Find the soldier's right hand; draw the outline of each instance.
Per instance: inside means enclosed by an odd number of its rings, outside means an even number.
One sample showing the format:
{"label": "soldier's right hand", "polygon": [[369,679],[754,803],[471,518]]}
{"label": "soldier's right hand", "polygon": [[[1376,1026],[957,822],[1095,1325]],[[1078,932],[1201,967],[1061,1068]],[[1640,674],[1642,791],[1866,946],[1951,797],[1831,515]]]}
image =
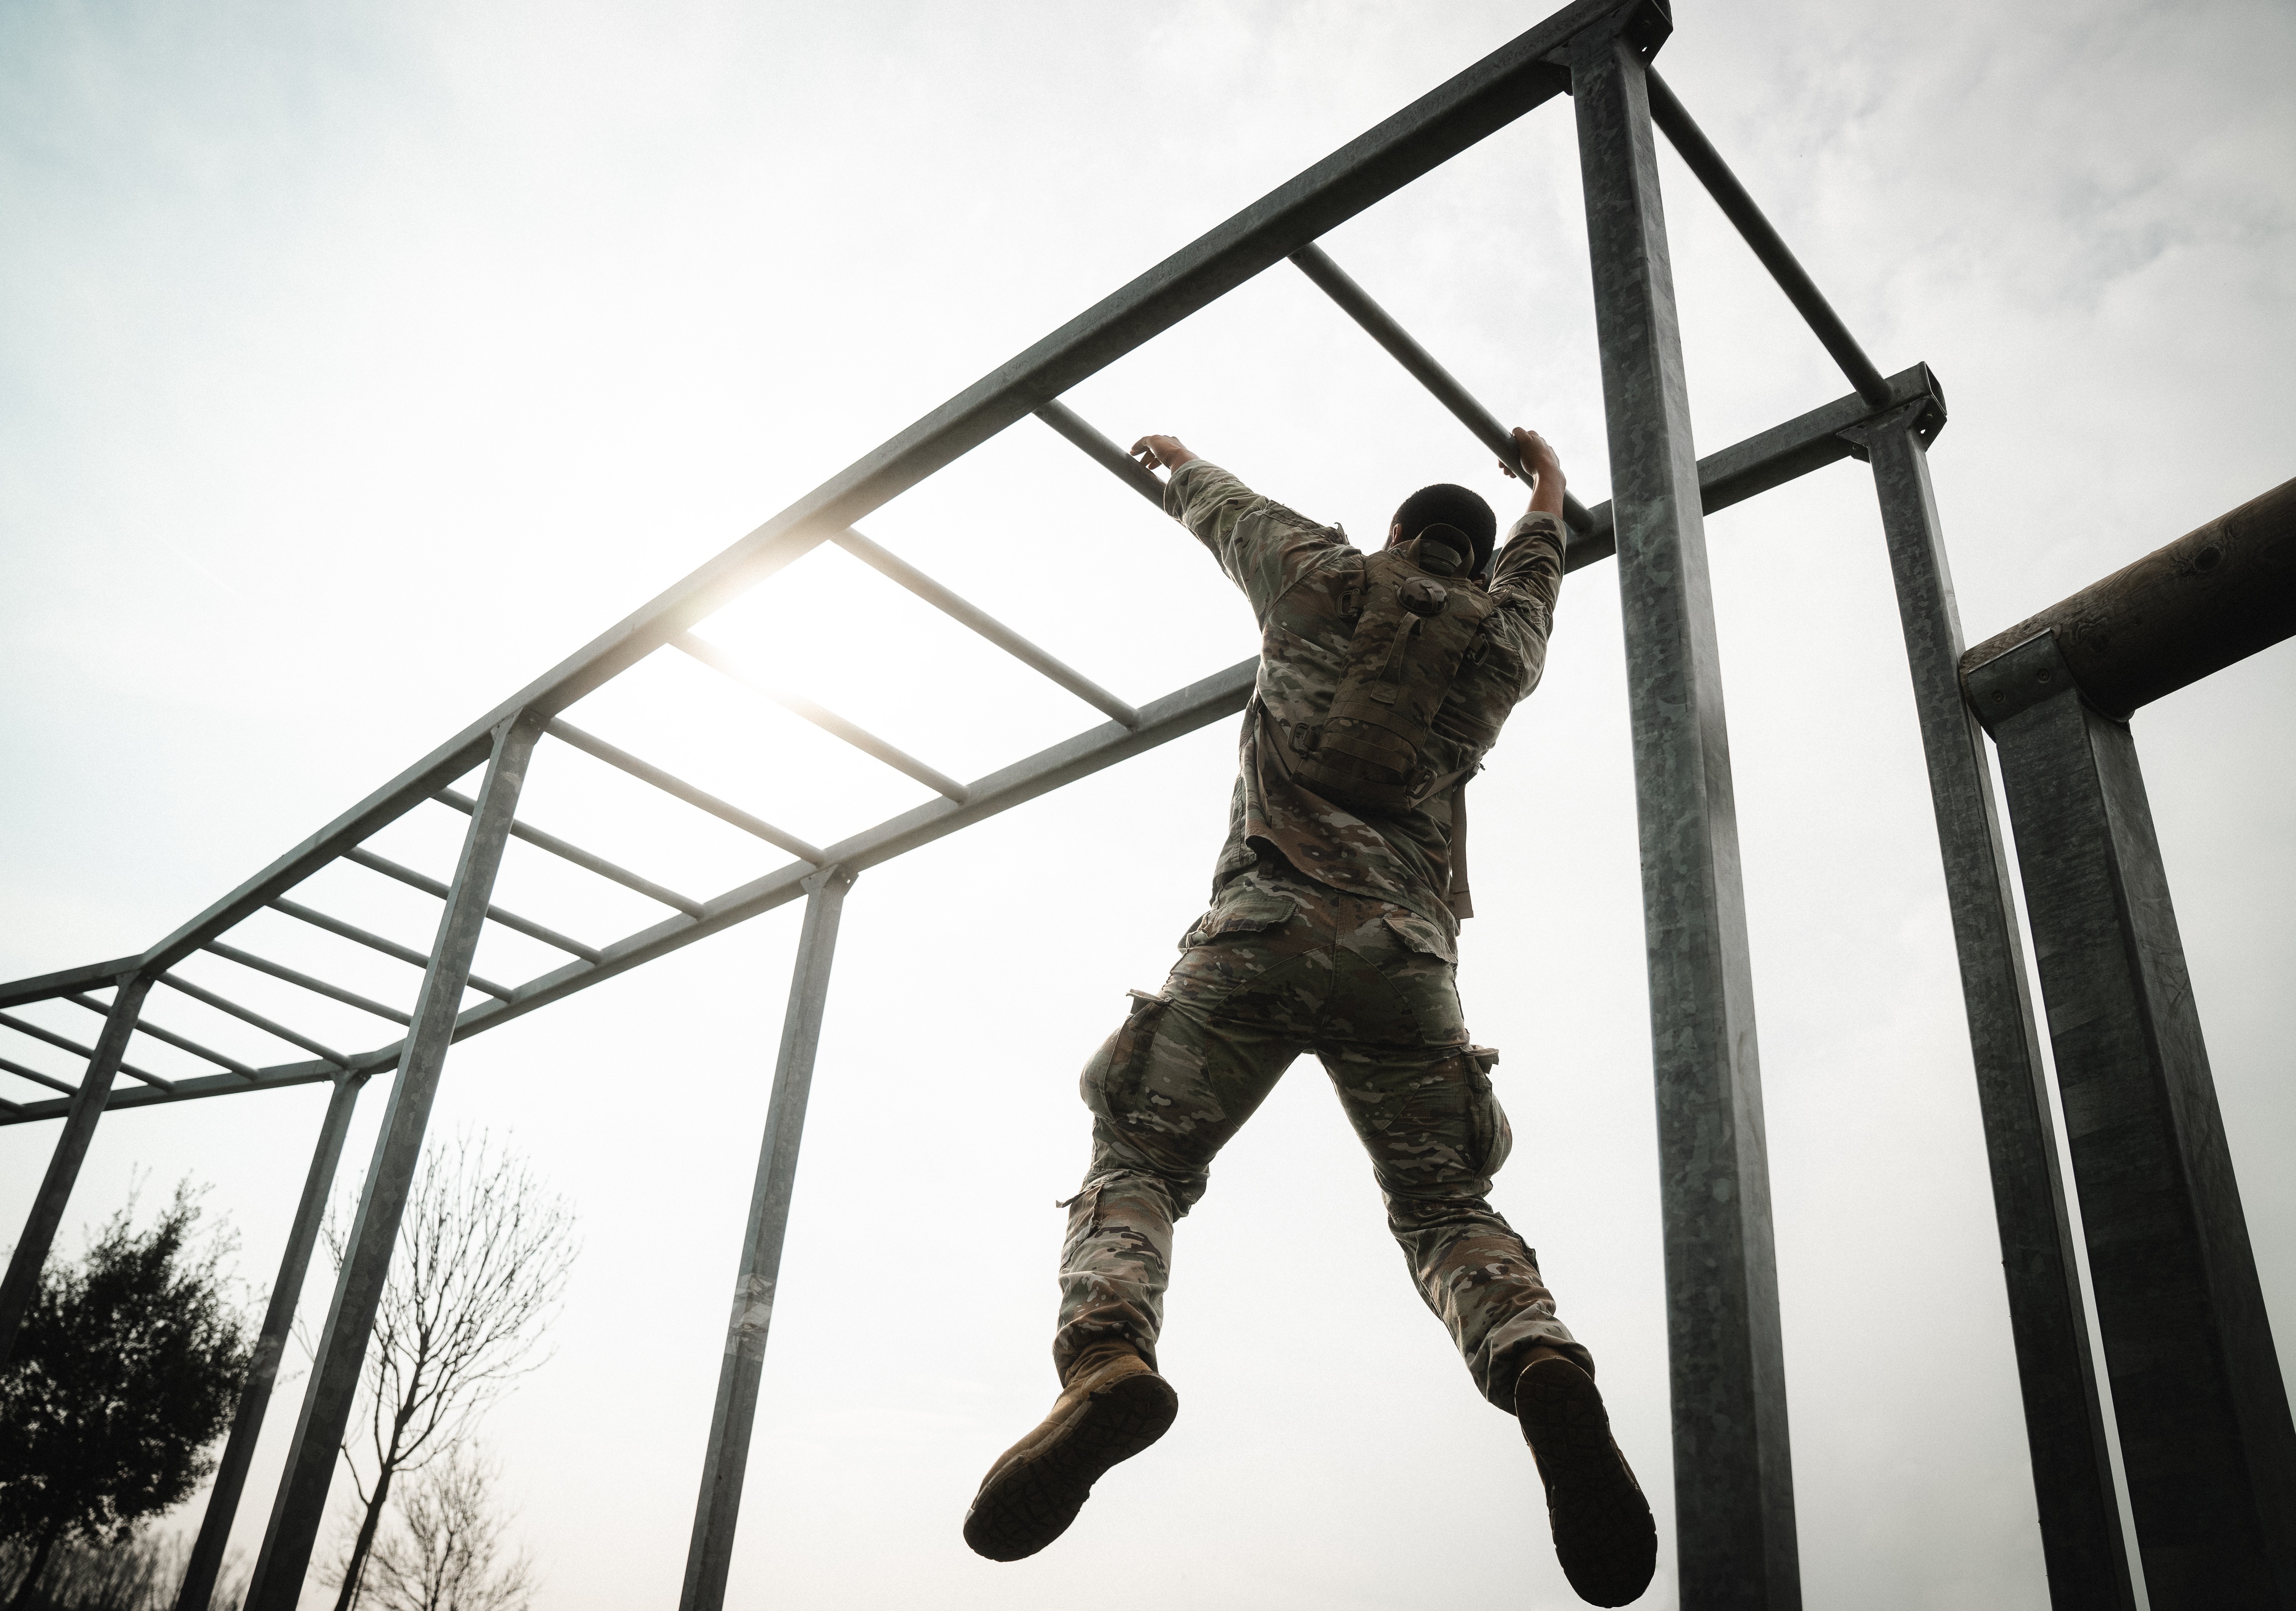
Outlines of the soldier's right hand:
{"label": "soldier's right hand", "polygon": [[1541,435],[1526,428],[1517,427],[1511,433],[1519,462],[1511,466],[1502,460],[1499,466],[1505,473],[1528,481],[1531,486],[1530,511],[1562,516],[1564,509],[1565,480],[1557,454]]}
{"label": "soldier's right hand", "polygon": [[1198,457],[1174,436],[1151,434],[1141,438],[1129,451],[1132,455],[1140,458],[1146,468],[1175,470]]}
{"label": "soldier's right hand", "polygon": [[1514,465],[1500,460],[1499,467],[1505,475],[1529,482],[1543,475],[1562,476],[1559,456],[1541,435],[1526,428],[1515,427],[1511,433],[1517,454],[1518,462]]}

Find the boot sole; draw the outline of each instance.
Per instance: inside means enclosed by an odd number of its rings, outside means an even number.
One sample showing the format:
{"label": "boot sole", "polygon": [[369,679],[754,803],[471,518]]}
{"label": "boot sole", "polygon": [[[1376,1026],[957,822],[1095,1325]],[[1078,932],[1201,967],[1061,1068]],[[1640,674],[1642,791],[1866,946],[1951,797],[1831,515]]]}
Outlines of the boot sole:
{"label": "boot sole", "polygon": [[1586,1602],[1603,1607],[1626,1606],[1641,1597],[1655,1574],[1656,1528],[1647,1502],[1611,1435],[1608,1416],[1591,1377],[1568,1360],[1548,1358],[1526,1370],[1516,1386],[1518,1420],[1536,1455],[1548,1491],[1550,1519],[1557,1557],[1572,1588]]}
{"label": "boot sole", "polygon": [[1177,1414],[1177,1395],[1163,1378],[1146,1373],[1127,1377],[1087,1399],[1054,1437],[987,1480],[967,1516],[963,1533],[973,1551],[994,1561],[1019,1560],[1037,1553],[1059,1537],[1074,1520],[1095,1483],[1108,1469],[1145,1450],[1167,1432]]}

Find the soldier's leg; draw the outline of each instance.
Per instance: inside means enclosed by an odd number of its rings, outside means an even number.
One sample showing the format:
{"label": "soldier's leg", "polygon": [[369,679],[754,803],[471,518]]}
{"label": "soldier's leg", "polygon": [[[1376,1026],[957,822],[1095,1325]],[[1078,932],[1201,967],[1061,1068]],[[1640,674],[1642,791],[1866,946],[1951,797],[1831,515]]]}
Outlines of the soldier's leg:
{"label": "soldier's leg", "polygon": [[1591,1358],[1556,1316],[1554,1299],[1540,1276],[1534,1252],[1487,1200],[1492,1176],[1511,1150],[1512,1133],[1487,1072],[1496,1054],[1469,1047],[1449,962],[1409,943],[1382,917],[1354,933],[1341,953],[1339,994],[1320,1052],[1372,1162],[1387,1205],[1389,1223],[1425,1302],[1447,1327],[1484,1397],[1512,1412],[1514,1383],[1532,1349],[1549,1345],[1592,1370]]}
{"label": "soldier's leg", "polygon": [[1575,1591],[1595,1605],[1621,1606],[1641,1596],[1655,1571],[1655,1530],[1646,1501],[1612,1437],[1588,1355],[1559,1321],[1531,1251],[1488,1203],[1490,1178],[1510,1150],[1512,1136],[1487,1074],[1493,1054],[1468,1048],[1449,966],[1424,945],[1392,949],[1387,937],[1413,936],[1411,920],[1365,926],[1342,951],[1341,988],[1350,1016],[1332,1015],[1332,1027],[1349,1032],[1319,1047],[1385,1192],[1390,1223],[1426,1303],[1446,1324],[1486,1399],[1515,1414],[1540,1470],[1557,1557]]}
{"label": "soldier's leg", "polygon": [[1309,936],[1277,931],[1232,932],[1188,949],[1159,997],[1136,999],[1131,1015],[1088,1064],[1079,1084],[1094,1119],[1093,1160],[1081,1190],[1068,1206],[1070,1217],[1060,1266],[1061,1305],[1054,1353],[1064,1380],[1077,1358],[1098,1343],[1120,1340],[1153,1364],[1172,1251],[1173,1226],[1204,1194],[1211,1160],[1263,1100],[1307,1043],[1303,1017],[1328,979],[1329,961],[1300,942]]}
{"label": "soldier's leg", "polygon": [[1061,1267],[1062,1312],[1054,1353],[1063,1390],[1046,1419],[993,1464],[965,1520],[964,1537],[976,1552],[1001,1561],[1021,1558],[1044,1548],[1067,1528],[1101,1476],[1160,1438],[1177,1410],[1177,1397],[1153,1368],[1174,1223],[1203,1193],[1212,1157],[1252,1112],[1305,1043],[1292,1028],[1300,1002],[1323,994],[1303,983],[1330,964],[1312,959],[1312,924],[1290,925],[1292,904],[1270,898],[1255,909],[1246,892],[1233,895],[1196,931],[1160,997],[1144,998],[1088,1066],[1081,1084],[1095,1117],[1093,1166],[1074,1201]]}

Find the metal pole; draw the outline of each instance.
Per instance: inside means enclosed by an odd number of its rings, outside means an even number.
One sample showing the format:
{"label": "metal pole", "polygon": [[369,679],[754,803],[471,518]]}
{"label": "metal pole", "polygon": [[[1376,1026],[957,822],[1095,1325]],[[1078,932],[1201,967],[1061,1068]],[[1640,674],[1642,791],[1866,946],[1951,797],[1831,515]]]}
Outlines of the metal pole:
{"label": "metal pole", "polygon": [[1870,405],[1882,408],[1890,400],[1889,385],[1788,247],[1660,76],[1653,70],[1645,75],[1654,120],[1860,395]]}
{"label": "metal pole", "polygon": [[1969,668],[1966,683],[1997,741],[2044,993],[2144,1578],[2153,1611],[2296,1607],[2296,1440],[2136,749],[2127,725],[2089,707],[2050,631]]}
{"label": "metal pole", "polygon": [[[1310,242],[1291,255],[1292,262],[1469,430],[1503,464],[1515,463],[1521,455],[1509,430],[1317,244]],[[1587,532],[1592,526],[1591,514],[1574,495],[1565,492],[1563,519],[1571,532]]]}
{"label": "metal pole", "polygon": [[1899,606],[1944,865],[1992,1183],[2051,1601],[2062,1611],[2123,1611],[2135,1604],[2051,1109],[1983,731],[1964,700],[1958,670],[1964,645],[1924,443],[1943,421],[1932,405],[1917,402],[1845,433],[1870,456]]}
{"label": "metal pole", "polygon": [[1570,54],[1606,408],[1638,807],[1661,1168],[1681,1606],[1795,1611],[1800,1602],[1781,1334],[1751,970],[1723,700],[1695,460],[1644,76],[1646,61],[1670,27],[1660,7],[1630,5],[1572,42]]}
{"label": "metal pole", "polygon": [[37,1296],[40,1275],[124,1055],[151,980],[140,972],[119,981],[102,1030],[68,1107],[63,1127],[0,1288],[0,1369],[8,1364],[22,1321]]}
{"label": "metal pole", "polygon": [[542,718],[521,714],[500,723],[416,1005],[290,1452],[245,1605],[247,1611],[294,1611],[324,1511],[330,1482],[358,1386],[365,1352],[384,1284],[490,895]]}
{"label": "metal pole", "polygon": [[364,1075],[336,1079],[224,1453],[220,1460],[201,1526],[175,1603],[176,1611],[208,1611],[299,1300]]}
{"label": "metal pole", "polygon": [[808,901],[732,1306],[680,1603],[680,1611],[720,1611],[724,1599],[803,1126],[841,908],[853,878],[834,865],[807,879]]}

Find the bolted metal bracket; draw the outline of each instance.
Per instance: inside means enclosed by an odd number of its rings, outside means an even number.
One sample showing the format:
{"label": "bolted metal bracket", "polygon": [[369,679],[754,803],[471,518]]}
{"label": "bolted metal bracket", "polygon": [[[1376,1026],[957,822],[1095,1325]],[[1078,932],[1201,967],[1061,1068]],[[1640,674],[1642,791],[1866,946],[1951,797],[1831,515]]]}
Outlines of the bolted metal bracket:
{"label": "bolted metal bracket", "polygon": [[1849,446],[1851,455],[1860,462],[1869,462],[1871,438],[1878,432],[1899,428],[1910,420],[1915,438],[1926,451],[1942,430],[1948,418],[1941,387],[1926,364],[1915,366],[1924,388],[1923,395],[1892,407],[1837,432],[1836,437]]}
{"label": "bolted metal bracket", "polygon": [[1988,732],[1994,732],[2000,723],[2048,699],[2070,694],[2078,697],[2080,691],[2052,632],[2043,632],[1978,665],[1964,667],[1961,677],[1965,699]]}
{"label": "bolted metal bracket", "polygon": [[840,863],[832,863],[822,868],[802,879],[800,886],[808,895],[817,894],[833,880],[844,888],[849,888],[857,879],[859,872],[848,871]]}
{"label": "bolted metal bracket", "polygon": [[1634,0],[1579,33],[1542,59],[1564,75],[1559,86],[1563,94],[1570,94],[1568,77],[1572,61],[1582,51],[1616,37],[1623,37],[1644,63],[1651,61],[1669,37],[1674,26],[1669,0]]}

